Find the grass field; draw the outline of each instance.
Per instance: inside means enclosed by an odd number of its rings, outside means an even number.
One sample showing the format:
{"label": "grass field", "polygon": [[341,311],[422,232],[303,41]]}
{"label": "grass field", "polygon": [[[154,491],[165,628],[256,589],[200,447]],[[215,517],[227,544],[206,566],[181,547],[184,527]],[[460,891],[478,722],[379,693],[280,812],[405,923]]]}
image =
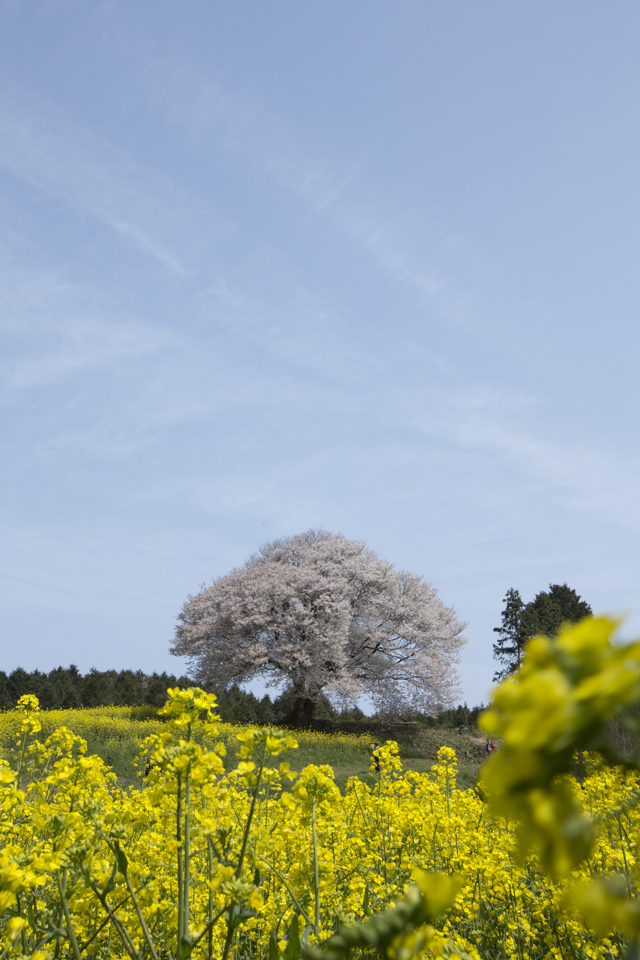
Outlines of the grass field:
{"label": "grass field", "polygon": [[[40,715],[43,739],[63,725],[86,740],[88,753],[97,755],[113,769],[122,785],[136,783],[140,774],[134,762],[140,751],[143,740],[164,727],[152,708],[103,707],[94,709],[41,711]],[[476,731],[460,728],[460,732],[447,727],[413,727],[399,741],[400,756],[406,769],[424,773],[437,761],[438,749],[444,745],[455,749],[459,764],[458,784],[462,789],[475,783],[485,755],[483,736]],[[289,759],[297,770],[311,764],[328,764],[333,768],[338,786],[344,791],[348,778],[354,775],[364,779],[370,776],[371,748],[374,738],[370,732],[361,734],[294,731],[299,747]],[[9,759],[14,748],[20,718],[15,710],[0,714],[0,755]],[[235,738],[248,727],[220,723],[220,736],[228,749],[224,760],[226,770],[234,766],[239,743]]]}

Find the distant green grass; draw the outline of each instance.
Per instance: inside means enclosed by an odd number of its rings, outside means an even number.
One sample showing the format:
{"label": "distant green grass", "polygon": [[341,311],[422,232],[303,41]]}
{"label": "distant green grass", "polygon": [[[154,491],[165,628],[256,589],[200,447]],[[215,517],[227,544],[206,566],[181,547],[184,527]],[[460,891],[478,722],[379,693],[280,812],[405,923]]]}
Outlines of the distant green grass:
{"label": "distant green grass", "polygon": [[[60,726],[65,726],[86,740],[88,752],[99,756],[113,769],[122,784],[140,783],[140,766],[136,767],[135,760],[141,752],[144,738],[164,727],[151,708],[108,707],[91,709],[44,711],[39,714],[43,739]],[[298,749],[289,751],[286,758],[296,771],[312,764],[320,765],[327,764],[333,768],[338,786],[343,792],[348,778],[355,775],[365,781],[370,777],[371,747],[375,737],[370,733],[324,733],[305,731],[291,731],[299,745]],[[459,771],[458,784],[463,788],[475,783],[481,764],[485,758],[483,737],[475,731],[463,730],[459,733],[448,727],[432,727],[412,726],[398,739],[400,755],[405,768],[426,773],[436,761],[439,748],[444,745],[452,747],[458,756]],[[0,755],[10,760],[14,753],[20,718],[15,710],[0,714]],[[236,735],[248,727],[221,723],[219,739],[226,744],[225,769],[231,769],[237,762],[236,754],[240,746]]]}

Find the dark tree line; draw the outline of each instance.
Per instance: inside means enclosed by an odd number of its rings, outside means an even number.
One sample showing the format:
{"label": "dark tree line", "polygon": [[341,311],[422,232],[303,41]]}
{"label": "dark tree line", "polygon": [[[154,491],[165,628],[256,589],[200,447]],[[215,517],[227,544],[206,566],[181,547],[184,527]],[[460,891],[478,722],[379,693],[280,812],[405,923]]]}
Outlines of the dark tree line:
{"label": "dark tree line", "polygon": [[427,726],[445,726],[455,728],[474,728],[477,724],[478,719],[485,707],[484,705],[469,707],[466,703],[442,712],[436,717],[425,715],[418,716],[417,721]]}
{"label": "dark tree line", "polygon": [[115,705],[160,707],[165,702],[167,687],[191,685],[189,679],[165,673],[147,675],[142,671],[120,670],[99,671],[94,668],[83,676],[74,664],[66,668],[58,667],[47,673],[36,670],[29,672],[20,667],[8,674],[0,670],[0,709],[13,709],[21,696],[31,694],[37,696],[43,709],[66,709]]}
{"label": "dark tree line", "polygon": [[[25,694],[33,694],[37,696],[43,709],[67,709],[117,705],[133,707],[146,706],[157,708],[165,703],[167,688],[191,686],[194,682],[186,676],[180,677],[165,673],[148,675],[141,671],[122,670],[100,671],[93,669],[83,676],[75,665],[65,668],[59,667],[47,673],[36,670],[30,673],[19,667],[8,675],[0,670],[0,710],[14,709],[19,698]],[[261,699],[233,684],[228,690],[218,691],[218,712],[224,722],[240,724],[275,725],[285,723],[292,712],[293,693],[282,693],[273,700],[266,694]],[[414,714],[411,719],[429,725],[474,726],[481,707],[470,708],[466,704],[443,712],[437,718],[421,714]],[[321,697],[315,707],[314,720],[357,722],[371,720],[357,707],[341,711],[336,710],[326,697]]]}
{"label": "dark tree line", "polygon": [[[29,672],[20,667],[8,674],[0,670],[0,710],[14,709],[21,695],[30,694],[37,696],[43,709],[70,709],[117,705],[134,707],[141,706],[160,707],[165,703],[167,687],[187,687],[193,685],[193,680],[186,676],[177,677],[166,672],[147,675],[142,671],[120,670],[98,671],[95,667],[83,676],[74,664],[67,668],[59,667],[47,673],[36,670]],[[292,706],[291,694],[283,693],[273,701],[267,694],[261,699],[233,684],[228,690],[216,691],[218,698],[218,712],[225,722],[267,724],[282,723],[290,713]],[[321,697],[315,709],[316,719],[342,719],[356,720],[365,716],[358,708],[339,715],[325,696]]]}
{"label": "dark tree line", "polygon": [[500,636],[493,646],[493,657],[501,663],[501,668],[494,673],[494,681],[499,681],[519,670],[527,641],[537,635],[555,637],[564,622],[576,623],[593,614],[589,604],[581,599],[574,589],[565,584],[550,584],[548,591],[541,591],[529,604],[523,601],[518,591],[512,588],[508,590],[504,599],[505,606],[502,613],[502,624],[493,631]]}
{"label": "dark tree line", "polygon": [[[225,722],[241,724],[276,725],[286,723],[292,713],[294,697],[291,692],[282,693],[272,701],[268,694],[259,699],[252,693],[243,690],[235,683],[229,689],[216,692],[218,703],[217,712]],[[326,697],[321,696],[315,706],[314,720],[355,719],[350,712],[348,717],[337,712]],[[365,717],[360,710],[360,716]]]}
{"label": "dark tree line", "polygon": [[[267,694],[260,700],[253,694],[242,690],[236,684],[227,690],[218,693],[218,712],[224,721],[230,723],[285,724],[290,720],[295,696],[291,691],[283,693],[272,701]],[[474,727],[484,706],[470,707],[465,704],[440,712],[436,717],[423,713],[414,713],[402,718],[389,715],[368,717],[358,706],[338,711],[325,696],[321,696],[315,706],[313,721],[329,721],[329,728],[332,721],[339,725],[343,722],[370,725],[372,721],[383,720],[387,722],[407,718],[427,726]]]}

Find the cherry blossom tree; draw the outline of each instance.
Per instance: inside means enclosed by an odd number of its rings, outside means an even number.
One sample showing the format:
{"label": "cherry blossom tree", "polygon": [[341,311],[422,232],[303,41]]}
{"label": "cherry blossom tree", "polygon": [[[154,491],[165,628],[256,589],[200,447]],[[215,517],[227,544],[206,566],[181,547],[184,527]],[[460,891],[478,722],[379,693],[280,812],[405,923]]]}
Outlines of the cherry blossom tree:
{"label": "cherry blossom tree", "polygon": [[460,695],[455,667],[465,640],[454,610],[443,605],[435,588],[419,577],[381,560],[366,544],[320,530],[313,530],[266,544],[240,568],[235,569],[187,599],[180,614],[171,653],[189,657],[191,674],[201,686],[223,688],[259,677],[272,686],[286,685],[294,696],[293,722],[308,723],[322,691],[347,704],[366,693],[382,712],[405,713],[413,709],[433,713],[452,705]]}

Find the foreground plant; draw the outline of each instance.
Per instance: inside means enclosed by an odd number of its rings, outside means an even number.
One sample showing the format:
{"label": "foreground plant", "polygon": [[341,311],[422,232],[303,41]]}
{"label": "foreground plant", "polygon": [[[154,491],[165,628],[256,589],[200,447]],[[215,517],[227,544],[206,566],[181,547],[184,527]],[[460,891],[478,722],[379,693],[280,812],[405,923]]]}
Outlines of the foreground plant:
{"label": "foreground plant", "polygon": [[[519,858],[522,862],[530,851],[536,851],[544,868],[554,877],[567,877],[591,857],[599,837],[614,823],[622,831],[631,811],[640,804],[640,789],[635,774],[640,768],[634,759],[618,754],[607,735],[607,721],[623,713],[625,707],[640,700],[640,642],[629,645],[615,645],[610,642],[619,622],[603,618],[588,618],[574,626],[566,626],[556,639],[540,636],[530,640],[520,674],[502,683],[495,692],[489,709],[480,717],[480,725],[488,734],[503,737],[503,745],[484,768],[481,781],[491,813],[516,820]],[[637,896],[637,834],[633,839],[631,856],[624,859],[624,875],[596,876],[592,882],[580,881],[566,891],[565,900],[581,909],[600,935],[616,927],[633,938],[640,937],[640,902]],[[589,815],[572,775],[579,752],[593,771],[606,760],[617,769],[626,789],[618,803],[610,802],[594,816]],[[603,771],[603,779],[616,780],[616,776]]]}
{"label": "foreground plant", "polygon": [[[237,731],[237,765],[225,771],[214,698],[198,690],[170,690],[163,727],[142,743],[139,786],[122,789],[100,759],[87,755],[84,740],[61,727],[41,743],[36,699],[22,701],[14,765],[0,764],[0,960],[8,957],[185,960],[190,956],[220,960],[338,960],[352,955],[407,960],[417,957],[458,956],[481,960],[569,960],[612,960],[635,943],[637,924],[636,875],[640,829],[637,773],[628,766],[604,766],[602,755],[618,761],[603,733],[606,720],[640,692],[640,649],[611,646],[612,623],[590,620],[552,641],[533,641],[519,678],[499,687],[483,723],[505,743],[488,765],[479,791],[456,789],[456,753],[444,746],[429,773],[403,771],[396,743],[377,748],[368,778],[352,777],[341,796],[330,766],[309,766],[296,775],[281,755],[296,746],[289,734],[271,729]],[[579,779],[571,774],[576,747],[590,749]]]}
{"label": "foreground plant", "polygon": [[[263,940],[268,954],[293,959],[311,943],[335,934],[321,923],[321,883],[316,818],[329,818],[341,799],[329,768],[307,767],[289,794],[281,786],[297,777],[286,764],[268,765],[282,752],[297,746],[291,735],[266,728],[241,733],[238,767],[227,775],[223,765],[224,745],[216,740],[215,698],[198,689],[175,690],[161,712],[168,720],[162,732],[145,740],[141,761],[149,772],[138,790],[122,792],[100,758],[85,756],[85,742],[63,727],[40,745],[37,701],[31,697],[22,698],[17,770],[0,765],[3,848],[0,860],[0,911],[3,921],[1,958],[26,955],[42,960],[49,957],[128,956],[134,960],[197,956],[223,959],[246,952],[248,941],[257,947],[256,925],[272,924]],[[385,949],[403,933],[411,934],[445,903],[423,879],[420,888],[409,887],[408,900],[362,928],[365,943]],[[292,839],[286,816],[309,835],[313,879],[282,873],[282,847]],[[263,908],[269,894],[280,919]],[[309,921],[301,935],[298,917]]]}

